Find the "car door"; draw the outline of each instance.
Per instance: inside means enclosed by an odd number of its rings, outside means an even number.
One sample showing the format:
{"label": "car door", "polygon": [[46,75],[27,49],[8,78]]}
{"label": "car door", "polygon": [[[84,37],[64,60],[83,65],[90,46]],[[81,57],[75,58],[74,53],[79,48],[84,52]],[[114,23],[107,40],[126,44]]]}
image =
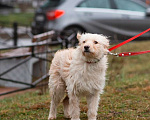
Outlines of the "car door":
{"label": "car door", "polygon": [[112,2],[112,0],[87,0],[83,1],[77,6],[75,10],[78,17],[78,19],[80,23],[86,30],[88,32],[94,33],[98,33],[113,37],[114,37],[114,35],[118,34],[119,30],[119,25],[118,23],[121,18],[121,15],[115,13],[116,11]]}
{"label": "car door", "polygon": [[[143,31],[149,28],[150,26],[150,20],[147,16],[146,18],[145,10],[146,12],[146,8],[145,6],[141,4],[136,1],[132,0],[112,0],[116,6],[116,11],[115,13],[121,16],[121,18],[118,23],[119,27],[119,35],[123,36],[123,35],[126,36],[131,37],[138,34]],[[142,36],[144,37],[149,37],[150,35],[149,33],[147,33]],[[122,38],[124,39],[126,37]]]}

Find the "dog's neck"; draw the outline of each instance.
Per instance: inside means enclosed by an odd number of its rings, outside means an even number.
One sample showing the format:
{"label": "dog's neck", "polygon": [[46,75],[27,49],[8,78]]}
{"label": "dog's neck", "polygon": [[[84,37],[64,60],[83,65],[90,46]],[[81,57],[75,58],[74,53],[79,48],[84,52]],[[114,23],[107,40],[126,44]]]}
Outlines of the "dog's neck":
{"label": "dog's neck", "polygon": [[85,62],[89,64],[96,63],[97,63],[101,60],[97,59],[93,59],[95,60],[88,60]]}
{"label": "dog's neck", "polygon": [[85,61],[86,63],[91,64],[100,62],[101,60],[104,56],[104,54],[101,58],[97,58],[93,59],[89,60],[91,59]]}

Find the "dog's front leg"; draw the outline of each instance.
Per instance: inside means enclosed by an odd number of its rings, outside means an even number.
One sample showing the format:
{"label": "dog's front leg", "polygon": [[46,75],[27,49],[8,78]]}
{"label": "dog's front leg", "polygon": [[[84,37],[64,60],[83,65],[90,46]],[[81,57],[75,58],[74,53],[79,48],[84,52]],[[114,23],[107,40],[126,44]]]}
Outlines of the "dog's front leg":
{"label": "dog's front leg", "polygon": [[96,94],[92,95],[90,95],[86,96],[87,100],[88,107],[88,111],[87,116],[88,114],[88,120],[96,120],[97,113],[99,101],[100,96],[99,98],[99,93],[97,92]]}
{"label": "dog's front leg", "polygon": [[69,97],[69,109],[71,120],[80,120],[79,116],[80,118],[80,111],[79,104],[79,100],[77,96],[72,94],[70,94]]}

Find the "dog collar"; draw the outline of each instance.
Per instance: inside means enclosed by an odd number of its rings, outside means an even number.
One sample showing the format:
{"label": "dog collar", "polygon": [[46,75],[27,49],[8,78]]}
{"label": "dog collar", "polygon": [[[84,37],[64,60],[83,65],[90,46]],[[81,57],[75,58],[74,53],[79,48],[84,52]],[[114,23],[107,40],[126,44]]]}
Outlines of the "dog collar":
{"label": "dog collar", "polygon": [[86,63],[90,64],[94,63],[98,63],[104,56],[104,55],[99,59],[95,59],[95,61],[86,61]]}
{"label": "dog collar", "polygon": [[97,59],[94,61],[87,61],[85,62],[89,64],[93,63],[97,63],[101,60]]}
{"label": "dog collar", "polygon": [[85,62],[89,64],[94,63],[98,63],[100,61],[93,62],[89,62],[87,61]]}

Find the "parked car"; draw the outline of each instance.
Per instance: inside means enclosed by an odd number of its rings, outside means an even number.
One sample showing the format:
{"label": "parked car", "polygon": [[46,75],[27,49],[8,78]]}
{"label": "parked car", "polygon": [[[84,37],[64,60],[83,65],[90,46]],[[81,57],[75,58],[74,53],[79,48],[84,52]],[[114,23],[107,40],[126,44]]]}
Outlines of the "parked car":
{"label": "parked car", "polygon": [[[69,35],[76,32],[80,31],[103,34],[112,37],[109,39],[119,39],[123,40],[133,36],[145,30],[150,27],[150,19],[149,15],[150,11],[146,9],[149,7],[143,2],[138,0],[47,0],[45,4],[39,7],[36,11],[34,20],[32,24],[32,30],[33,34],[36,34],[47,31],[52,30],[58,31],[62,36],[65,35]],[[147,33],[142,36],[142,38],[150,38],[150,33]]]}

